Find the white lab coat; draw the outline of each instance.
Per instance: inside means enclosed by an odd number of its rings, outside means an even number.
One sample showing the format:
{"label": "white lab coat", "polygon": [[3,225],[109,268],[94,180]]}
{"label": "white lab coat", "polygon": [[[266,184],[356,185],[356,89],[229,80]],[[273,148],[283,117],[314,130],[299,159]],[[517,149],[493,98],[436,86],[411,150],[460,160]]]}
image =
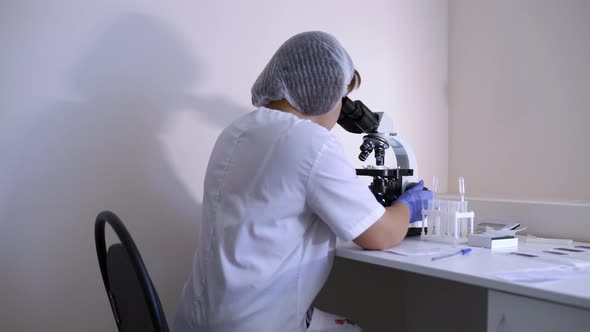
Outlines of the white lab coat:
{"label": "white lab coat", "polygon": [[331,268],[336,237],[346,240],[356,238],[384,214],[384,209],[376,200],[365,184],[357,178],[354,168],[346,159],[341,144],[327,129],[309,120],[303,120],[289,113],[261,107],[237,120],[220,134],[210,158],[205,179],[202,222],[192,272],[182,292],[174,327],[175,331],[238,332],[270,332],[305,331],[305,313],[326,280]]}

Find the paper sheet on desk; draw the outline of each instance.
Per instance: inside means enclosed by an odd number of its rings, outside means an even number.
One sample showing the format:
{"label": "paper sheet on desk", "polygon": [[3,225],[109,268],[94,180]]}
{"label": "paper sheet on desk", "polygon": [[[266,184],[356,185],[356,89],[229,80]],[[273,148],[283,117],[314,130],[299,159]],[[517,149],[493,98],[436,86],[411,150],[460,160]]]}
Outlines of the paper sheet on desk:
{"label": "paper sheet on desk", "polygon": [[590,277],[590,268],[579,268],[568,266],[553,266],[553,267],[530,269],[526,269],[513,271],[503,272],[494,275],[498,278],[513,282],[526,283],[539,283],[557,281],[570,278],[583,277]]}
{"label": "paper sheet on desk", "polygon": [[457,251],[457,249],[455,246],[447,245],[441,245],[440,243],[436,243],[425,241],[403,241],[395,246],[391,248],[386,249],[382,250],[385,251],[405,256],[417,256],[438,255],[450,253]]}

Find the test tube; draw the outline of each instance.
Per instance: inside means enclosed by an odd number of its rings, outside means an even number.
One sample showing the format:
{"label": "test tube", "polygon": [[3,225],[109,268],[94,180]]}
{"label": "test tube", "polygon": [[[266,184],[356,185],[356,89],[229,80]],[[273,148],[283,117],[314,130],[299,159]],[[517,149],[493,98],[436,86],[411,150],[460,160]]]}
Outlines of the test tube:
{"label": "test tube", "polygon": [[[438,178],[437,176],[433,176],[432,183],[432,187],[433,197],[431,201],[426,202],[427,205],[426,210],[430,210],[433,211],[436,209],[436,195],[438,187]],[[429,233],[433,235],[434,229],[434,225],[436,217],[434,215],[429,219],[432,219],[430,223],[430,228]],[[428,218],[423,218],[422,227],[422,235],[426,234],[425,233],[424,227],[428,227]]]}
{"label": "test tube", "polygon": [[421,235],[425,235],[425,225],[427,220],[427,216],[426,211],[428,210],[430,201],[425,201],[427,202],[423,202],[422,210],[422,214],[421,231]]}
{"label": "test tube", "polygon": [[448,236],[449,232],[449,220],[448,216],[449,212],[449,201],[445,199],[439,201],[440,203],[440,210],[441,214],[440,216],[441,236],[445,237]]}
{"label": "test tube", "polygon": [[469,219],[467,218],[463,218],[462,221],[462,236],[463,238],[467,238],[469,235]]}
{"label": "test tube", "polygon": [[464,177],[460,176],[462,177],[459,177],[459,191],[461,203],[460,204],[460,211],[458,212],[467,212],[467,203],[465,200],[465,188]]}
{"label": "test tube", "polygon": [[437,197],[436,199],[437,193],[439,180],[437,176],[433,176],[432,183],[433,201],[434,205],[436,205],[432,208],[436,207],[437,201]]}
{"label": "test tube", "polygon": [[458,238],[459,237],[460,227],[460,219],[457,218],[457,212],[460,211],[461,203],[459,202],[453,202],[453,214],[454,232],[454,238]]}
{"label": "test tube", "polygon": [[428,235],[431,236],[437,234],[437,213],[435,208],[435,204],[434,200],[432,200],[430,206],[431,211],[429,217],[430,220],[428,224],[429,228],[428,229]]}
{"label": "test tube", "polygon": [[437,176],[433,176],[432,183],[432,191],[434,194],[435,197],[437,192],[439,180]]}
{"label": "test tube", "polygon": [[449,201],[447,217],[448,221],[447,220],[448,228],[448,235],[449,237],[453,237],[454,230],[455,210],[454,202],[453,201]]}
{"label": "test tube", "polygon": [[461,177],[463,176],[459,177],[459,192],[461,200],[461,202],[464,202],[465,191],[464,178],[465,177]]}

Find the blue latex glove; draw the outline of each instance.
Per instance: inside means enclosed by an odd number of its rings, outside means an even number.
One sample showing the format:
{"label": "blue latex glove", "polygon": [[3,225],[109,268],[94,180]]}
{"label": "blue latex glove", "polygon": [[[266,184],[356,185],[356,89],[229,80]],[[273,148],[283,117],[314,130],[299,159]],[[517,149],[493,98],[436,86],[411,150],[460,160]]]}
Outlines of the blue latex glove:
{"label": "blue latex glove", "polygon": [[417,185],[406,191],[396,200],[392,203],[394,204],[398,202],[404,203],[409,209],[410,213],[410,223],[418,221],[422,219],[422,209],[426,202],[425,201],[433,199],[433,193],[428,190],[423,190],[424,186],[424,182],[420,181]]}

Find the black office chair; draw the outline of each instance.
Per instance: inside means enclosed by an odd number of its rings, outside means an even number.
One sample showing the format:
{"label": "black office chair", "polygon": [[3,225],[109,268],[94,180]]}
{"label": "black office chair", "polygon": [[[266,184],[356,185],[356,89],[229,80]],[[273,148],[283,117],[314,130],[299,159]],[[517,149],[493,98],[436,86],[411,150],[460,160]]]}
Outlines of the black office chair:
{"label": "black office chair", "polygon": [[[160,300],[134,242],[121,220],[113,213],[109,211],[104,211],[97,215],[95,223],[95,239],[97,254],[103,281],[119,332],[135,331],[141,331],[168,332],[169,330],[161,304]],[[106,251],[105,232],[105,222],[109,224],[118,236],[120,243],[112,244]]]}

